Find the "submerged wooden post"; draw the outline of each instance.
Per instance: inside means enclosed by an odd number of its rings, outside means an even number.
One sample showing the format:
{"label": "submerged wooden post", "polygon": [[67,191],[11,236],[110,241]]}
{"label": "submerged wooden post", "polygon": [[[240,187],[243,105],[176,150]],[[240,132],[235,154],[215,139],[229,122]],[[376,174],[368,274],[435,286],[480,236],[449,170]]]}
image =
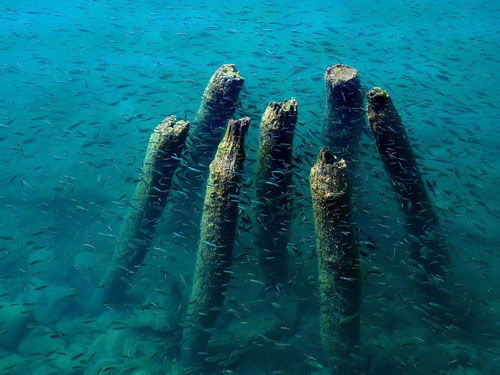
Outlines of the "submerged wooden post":
{"label": "submerged wooden post", "polygon": [[319,265],[320,307],[320,329],[323,348],[328,359],[336,369],[335,374],[344,375],[351,374],[355,367],[350,353],[354,352],[360,339],[360,319],[361,289],[359,255],[350,221],[350,186],[347,170],[347,166],[344,160],[337,161],[327,148],[322,148],[319,153],[317,162],[311,170],[310,179]]}
{"label": "submerged wooden post", "polygon": [[[199,167],[199,162],[207,160],[211,161],[222,138],[224,129],[228,121],[234,114],[240,93],[244,83],[244,79],[233,64],[224,64],[218,68],[211,78],[203,94],[202,101],[199,108],[190,137],[193,143],[191,151],[188,151],[190,162],[193,163],[195,168]],[[208,173],[208,165],[204,170]]]}
{"label": "submerged wooden post", "polygon": [[405,218],[405,228],[410,240],[410,254],[415,263],[415,276],[418,289],[432,301],[441,305],[449,305],[450,302],[446,283],[448,268],[450,264],[449,255],[439,223],[437,214],[434,210],[426,189],[407,135],[401,119],[388,93],[383,89],[376,87],[368,92],[367,96],[368,100],[367,112],[369,123],[385,168],[391,180],[391,184],[400,201],[400,205]]}
{"label": "submerged wooden post", "polygon": [[190,181],[197,190],[202,190],[206,180],[209,167],[208,166],[213,159],[218,146],[222,138],[224,129],[228,121],[234,114],[240,93],[244,83],[244,79],[233,64],[225,64],[218,68],[211,78],[203,94],[202,100],[195,120],[194,125],[189,137],[191,147],[186,154],[186,160],[192,168],[189,172],[191,176]]}
{"label": "submerged wooden post", "polygon": [[170,116],[161,122],[156,128],[150,138],[143,165],[141,179],[136,188],[131,208],[122,226],[115,251],[107,272],[103,280],[105,302],[119,303],[123,302],[126,289],[131,283],[131,278],[144,259],[151,243],[153,234],[160,218],[168,197],[174,173],[179,163],[179,157],[184,147],[189,128],[189,123],[181,120],[177,121],[175,116]]}
{"label": "submerged wooden post", "polygon": [[247,117],[236,121],[230,120],[224,137],[219,146],[215,157],[210,166],[210,171],[204,205],[201,227],[201,232],[191,296],[184,324],[181,359],[184,368],[199,368],[203,358],[201,352],[205,352],[209,336],[208,329],[213,327],[221,309],[230,277],[228,270],[232,263],[232,252],[238,213],[238,199],[241,177],[245,155],[244,148],[244,139],[251,119]]}
{"label": "submerged wooden post", "polygon": [[364,94],[361,87],[357,71],[349,66],[341,64],[337,64],[328,68],[325,73],[326,99],[326,112],[325,137],[327,146],[331,149],[333,153],[346,161],[350,171],[357,163],[359,155],[359,148],[358,143],[360,139],[362,131],[365,125]]}
{"label": "submerged wooden post", "polygon": [[188,138],[189,147],[186,151],[184,158],[188,167],[182,174],[182,186],[186,186],[190,192],[190,199],[182,199],[173,205],[171,222],[173,231],[182,232],[186,229],[185,235],[194,240],[198,239],[191,235],[197,232],[193,226],[184,227],[189,223],[198,223],[201,215],[209,165],[213,159],[219,144],[224,134],[224,129],[234,113],[238,102],[238,98],[245,80],[233,64],[224,64],[218,68],[212,76],[204,91],[199,109]]}
{"label": "submerged wooden post", "polygon": [[260,140],[257,164],[257,216],[259,236],[259,259],[267,286],[272,286],[278,283],[287,283],[287,255],[288,233],[291,217],[292,196],[291,192],[292,176],[291,172],[292,156],[292,147],[294,132],[297,120],[297,101],[293,98],[289,101],[285,100],[279,103],[270,102],[262,118],[260,128]]}

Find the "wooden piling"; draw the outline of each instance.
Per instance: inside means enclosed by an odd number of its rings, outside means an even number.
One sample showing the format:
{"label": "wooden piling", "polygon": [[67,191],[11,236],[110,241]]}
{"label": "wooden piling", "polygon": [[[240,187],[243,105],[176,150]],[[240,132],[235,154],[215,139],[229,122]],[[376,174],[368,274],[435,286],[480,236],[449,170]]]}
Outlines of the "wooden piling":
{"label": "wooden piling", "polygon": [[189,123],[181,120],[177,121],[176,116],[170,116],[160,123],[151,135],[142,169],[141,178],[136,188],[131,207],[124,221],[112,259],[103,280],[104,293],[103,294],[104,302],[115,303],[120,303],[124,301],[124,296],[127,289],[132,283],[131,279],[146,256],[156,227],[166,204],[170,190],[174,173],[179,163],[179,158],[184,147],[189,128]]}
{"label": "wooden piling", "polygon": [[361,86],[357,70],[342,64],[337,64],[328,68],[325,73],[326,109],[325,139],[327,145],[335,155],[345,160],[350,171],[353,171],[357,163],[359,156],[359,148],[358,144],[365,124],[364,95]]}
{"label": "wooden piling", "polygon": [[201,216],[201,212],[206,185],[209,164],[213,160],[218,146],[224,134],[224,130],[229,119],[233,116],[238,102],[238,98],[244,83],[244,79],[233,64],[224,64],[218,68],[211,78],[204,91],[200,106],[188,139],[189,148],[186,152],[185,159],[188,166],[184,178],[189,185],[189,189],[192,193],[190,201],[183,201],[175,211],[176,218],[178,222],[189,221],[198,222]]}
{"label": "wooden piling", "polygon": [[351,190],[347,170],[347,166],[344,160],[337,161],[327,148],[322,148],[319,153],[318,160],[311,170],[310,182],[313,207],[319,270],[320,304],[320,329],[322,345],[327,358],[335,369],[334,374],[349,375],[353,373],[355,367],[353,358],[349,355],[355,351],[360,339],[360,322],[361,288],[359,255],[350,221],[350,198]]}
{"label": "wooden piling", "polygon": [[262,118],[260,126],[260,140],[257,164],[257,217],[259,252],[259,262],[262,268],[263,278],[268,286],[273,286],[277,283],[283,284],[287,282],[288,275],[287,270],[287,250],[292,203],[292,176],[291,172],[292,162],[292,147],[294,132],[297,120],[297,101],[293,98],[289,101],[277,102],[270,102]]}
{"label": "wooden piling", "polygon": [[191,296],[184,323],[181,359],[184,368],[197,374],[202,371],[203,357],[201,353],[206,352],[209,335],[208,330],[213,327],[220,313],[230,276],[228,270],[232,263],[232,252],[238,213],[238,198],[245,154],[244,147],[244,139],[251,119],[247,117],[236,121],[229,121],[226,133],[218,148],[216,155],[210,166],[210,171],[205,198],[201,228],[201,233],[198,250]]}
{"label": "wooden piling", "polygon": [[450,259],[438,218],[427,192],[405,129],[400,116],[395,107],[387,91],[377,87],[368,92],[367,96],[368,100],[367,113],[370,127],[373,134],[386,171],[390,178],[392,187],[399,199],[401,209],[405,218],[405,227],[410,243],[410,255],[414,263],[414,276],[419,290],[426,296],[426,300],[446,306],[450,306],[450,297],[447,289],[448,285]]}

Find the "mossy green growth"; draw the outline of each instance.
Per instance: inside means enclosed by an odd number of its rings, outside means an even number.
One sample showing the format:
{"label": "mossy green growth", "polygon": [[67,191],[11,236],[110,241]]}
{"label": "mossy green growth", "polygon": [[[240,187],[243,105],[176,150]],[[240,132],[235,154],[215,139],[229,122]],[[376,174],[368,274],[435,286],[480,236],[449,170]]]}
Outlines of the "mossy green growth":
{"label": "mossy green growth", "polygon": [[204,205],[199,246],[197,256],[192,290],[184,324],[183,341],[181,356],[184,367],[194,369],[200,367],[203,360],[199,353],[206,351],[209,335],[208,330],[213,327],[221,309],[229,280],[228,268],[232,265],[232,255],[238,212],[238,197],[245,156],[244,139],[251,119],[247,117],[236,121],[230,120],[225,135],[219,146],[215,157],[210,166],[210,171]]}
{"label": "mossy green growth", "polygon": [[293,138],[298,116],[298,106],[296,98],[277,103],[271,101],[261,119],[259,150],[257,161],[257,211],[259,238],[259,262],[262,268],[263,278],[270,287],[277,283],[286,283],[288,278],[287,265],[287,246],[289,237],[288,230],[291,221],[292,197],[292,175],[291,171],[292,165]]}
{"label": "mossy green growth", "polygon": [[320,330],[323,349],[327,358],[335,368],[337,374],[342,375],[352,374],[354,366],[350,354],[355,351],[360,339],[360,319],[361,289],[359,255],[350,221],[350,185],[347,172],[347,166],[344,160],[337,161],[328,149],[322,148],[319,154],[317,163],[313,166],[310,176],[310,183],[313,207],[318,259],[318,272],[320,292]]}
{"label": "mossy green growth", "polygon": [[123,223],[111,263],[103,280],[104,290],[104,302],[118,303],[123,302],[125,290],[131,283],[131,278],[143,260],[151,243],[154,231],[165,207],[171,186],[174,173],[179,163],[179,157],[184,147],[189,129],[189,123],[181,120],[177,121],[176,116],[169,116],[157,126],[150,138],[142,169],[141,178],[136,188],[132,202],[132,206]]}

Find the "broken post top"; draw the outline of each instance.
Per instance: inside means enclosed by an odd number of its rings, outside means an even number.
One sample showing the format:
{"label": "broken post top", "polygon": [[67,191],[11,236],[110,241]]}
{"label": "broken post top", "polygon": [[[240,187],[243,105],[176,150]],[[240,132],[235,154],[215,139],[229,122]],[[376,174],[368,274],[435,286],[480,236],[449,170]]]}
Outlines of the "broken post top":
{"label": "broken post top", "polygon": [[262,118],[261,127],[261,132],[277,132],[275,131],[293,132],[297,121],[297,102],[295,98],[290,99],[292,100],[285,100],[281,102],[277,102],[271,101],[268,106]]}
{"label": "broken post top", "polygon": [[388,105],[392,104],[391,98],[387,91],[379,87],[375,87],[367,93],[368,107],[371,111],[378,112],[385,109]]}
{"label": "broken post top", "polygon": [[212,100],[218,97],[224,98],[228,101],[236,100],[244,83],[244,79],[236,68],[234,64],[225,64],[220,66],[212,76],[208,85],[204,93],[204,100]]}
{"label": "broken post top", "polygon": [[244,79],[236,68],[234,64],[222,64],[217,70],[214,74],[212,78],[212,80],[216,79],[229,80],[227,81],[233,80],[237,80],[244,81]]}
{"label": "broken post top", "polygon": [[392,126],[401,124],[401,119],[397,111],[394,106],[390,96],[387,91],[379,87],[375,87],[367,93],[367,114],[371,128],[374,130],[378,127],[386,125],[390,125]]}
{"label": "broken post top", "polygon": [[358,80],[358,74],[357,70],[346,65],[342,64],[337,64],[326,69],[325,75],[325,81],[333,85],[342,84],[346,83],[350,81]]}
{"label": "broken post top", "polygon": [[327,200],[341,200],[348,199],[349,195],[349,190],[347,172],[347,164],[343,159],[339,160],[326,148],[322,147],[320,150],[317,163],[312,167],[310,177],[311,191],[313,196],[319,198]]}
{"label": "broken post top", "polygon": [[250,122],[250,117],[245,117],[238,120],[229,120],[227,129],[223,139],[220,143],[214,161],[218,159],[224,159],[229,162],[233,162],[240,158],[244,157],[244,141]]}
{"label": "broken post top", "polygon": [[244,138],[248,129],[250,122],[250,117],[245,117],[238,120],[230,120],[224,138],[225,141],[234,140],[242,143],[244,142]]}
{"label": "broken post top", "polygon": [[155,130],[155,131],[160,132],[163,134],[167,134],[171,132],[173,132],[177,134],[179,134],[184,131],[185,127],[189,127],[189,122],[182,120],[177,121],[177,120],[176,116],[172,115],[166,118],[162,121],[160,123]]}
{"label": "broken post top", "polygon": [[259,148],[257,163],[257,171],[258,181],[262,182],[259,188],[263,188],[262,192],[273,190],[272,186],[263,182],[271,178],[275,182],[281,181],[282,184],[289,185],[289,178],[284,175],[277,177],[273,171],[280,170],[284,171],[291,169],[292,159],[292,146],[298,113],[298,105],[296,99],[292,98],[291,100],[284,100],[278,103],[271,101],[267,107],[262,117],[260,125]]}
{"label": "broken post top", "polygon": [[189,122],[182,120],[177,121],[177,118],[174,116],[169,116],[161,122],[156,128],[151,136],[152,140],[153,138],[158,139],[158,141],[173,137],[182,137],[186,136],[189,129]]}
{"label": "broken post top", "polygon": [[325,73],[326,113],[326,118],[324,130],[324,135],[326,146],[330,147],[336,153],[349,162],[349,168],[354,167],[352,162],[359,158],[358,143],[365,124],[364,95],[362,91],[360,82],[357,70],[342,64],[337,64],[328,68]]}
{"label": "broken post top", "polygon": [[[220,130],[233,115],[236,107],[239,95],[244,83],[244,79],[233,64],[225,64],[218,68],[211,78],[203,93],[202,102],[195,121],[196,125],[194,131],[196,138],[201,137],[197,145],[202,148],[201,153],[210,158],[213,157],[213,152],[217,143],[220,139]],[[209,139],[205,139],[206,136],[210,137],[215,134],[217,138],[213,143]]]}
{"label": "broken post top", "polygon": [[160,160],[165,158],[169,158],[173,154],[178,154],[182,149],[186,140],[189,129],[189,122],[182,120],[177,121],[176,116],[169,116],[158,125],[149,139],[148,150],[146,154],[146,161],[151,160]]}

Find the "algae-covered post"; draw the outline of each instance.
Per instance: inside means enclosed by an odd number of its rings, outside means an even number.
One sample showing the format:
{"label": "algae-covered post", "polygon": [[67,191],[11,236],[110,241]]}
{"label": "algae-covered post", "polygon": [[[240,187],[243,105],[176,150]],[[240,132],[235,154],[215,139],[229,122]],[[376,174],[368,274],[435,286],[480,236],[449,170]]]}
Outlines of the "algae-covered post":
{"label": "algae-covered post", "polygon": [[354,352],[360,339],[360,319],[361,289],[359,255],[350,221],[350,186],[345,160],[336,161],[328,149],[322,148],[319,153],[318,160],[311,170],[310,179],[319,266],[320,308],[320,329],[322,344],[327,358],[336,369],[336,374],[343,375],[351,374],[354,368],[353,359],[350,354]]}
{"label": "algae-covered post", "polygon": [[259,259],[267,286],[272,286],[278,283],[287,283],[287,255],[288,233],[291,217],[291,209],[292,199],[291,192],[292,176],[291,172],[293,136],[297,120],[297,101],[293,98],[289,101],[285,100],[278,103],[270,102],[262,118],[260,128],[260,140],[257,164],[257,216],[259,236]]}
{"label": "algae-covered post", "polygon": [[363,129],[365,125],[364,94],[361,87],[357,71],[349,66],[341,64],[337,64],[328,68],[325,73],[326,99],[326,122],[324,131],[325,135],[326,143],[333,153],[346,160],[348,168],[351,172],[357,162],[359,151],[358,143]]}
{"label": "algae-covered post", "polygon": [[[218,145],[222,138],[224,129],[228,121],[234,114],[240,93],[244,83],[244,79],[233,64],[224,64],[218,68],[211,78],[203,94],[202,101],[189,136],[190,147],[186,152],[185,158],[191,168],[188,172],[188,176],[190,183],[190,190],[196,193],[203,193],[203,191],[208,171],[208,166],[214,156]],[[192,204],[196,207],[197,199]]]}
{"label": "algae-covered post", "polygon": [[206,351],[209,334],[207,330],[213,326],[219,314],[230,277],[228,270],[232,263],[232,252],[238,213],[238,198],[245,154],[244,149],[244,139],[251,119],[247,117],[236,121],[230,120],[225,135],[219,146],[214,159],[210,165],[210,171],[204,204],[200,238],[192,290],[184,324],[181,359],[184,367],[198,368],[204,359],[200,353]]}
{"label": "algae-covered post", "polygon": [[218,68],[211,78],[203,94],[202,101],[195,119],[193,129],[190,134],[190,138],[193,142],[192,149],[188,153],[191,161],[196,165],[201,161],[213,159],[217,147],[223,135],[223,131],[228,121],[234,114],[240,93],[244,83],[244,79],[233,64],[224,64]]}
{"label": "algae-covered post", "polygon": [[156,127],[150,138],[142,170],[141,178],[137,185],[130,210],[122,226],[115,251],[103,281],[105,302],[119,303],[123,302],[126,289],[131,283],[130,279],[137,270],[146,255],[151,242],[154,231],[161,216],[169,194],[174,173],[179,163],[179,157],[184,147],[189,128],[189,123],[181,120],[177,121],[176,116],[169,116]]}
{"label": "algae-covered post", "polygon": [[448,252],[440,226],[420,173],[407,135],[401,119],[388,93],[383,89],[376,87],[368,92],[367,96],[368,100],[367,113],[370,127],[386,170],[391,179],[391,186],[399,198],[401,207],[405,217],[405,228],[410,240],[410,254],[415,262],[415,277],[419,290],[434,302],[448,306],[449,296],[445,288],[448,270],[450,262]]}

